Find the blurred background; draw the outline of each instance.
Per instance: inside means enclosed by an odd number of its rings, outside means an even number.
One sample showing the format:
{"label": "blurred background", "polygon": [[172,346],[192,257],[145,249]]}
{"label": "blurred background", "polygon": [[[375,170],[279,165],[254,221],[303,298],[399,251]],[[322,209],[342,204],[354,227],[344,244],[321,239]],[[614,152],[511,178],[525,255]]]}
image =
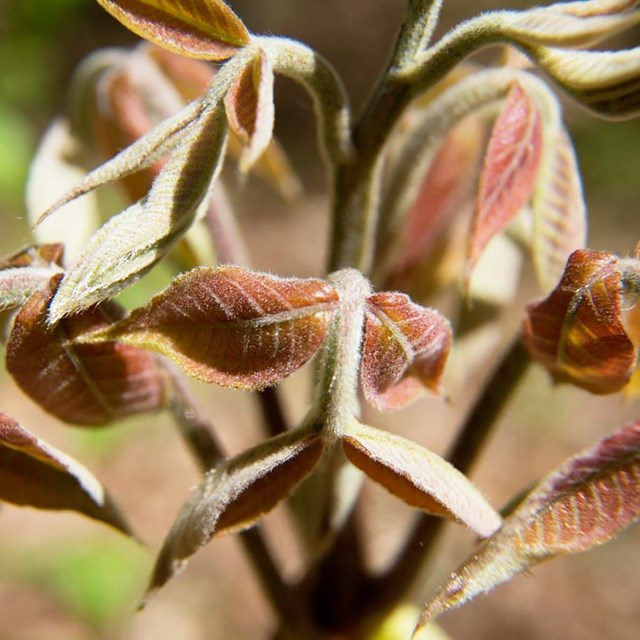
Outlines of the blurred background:
{"label": "blurred background", "polygon": [[[3,505],[0,519],[0,640],[108,640],[268,638],[271,615],[234,540],[228,537],[212,543],[196,557],[185,574],[168,587],[143,613],[133,615],[151,566],[152,552],[75,515],[45,513]],[[12,251],[29,240],[22,196],[30,162],[46,124],[65,110],[66,86],[75,66],[86,54],[100,47],[133,45],[137,40],[91,0],[0,1],[0,256]],[[613,543],[592,553],[544,564],[480,601],[444,618],[441,625],[456,639],[500,640],[636,639],[640,628],[638,565],[639,529],[631,528]],[[27,401],[3,372],[0,376],[0,410],[89,466],[110,489],[151,549],[156,549],[199,473],[165,417],[139,418],[106,430],[67,428]],[[536,478],[611,429],[639,415],[638,403],[620,398],[595,398],[574,389],[552,389],[544,373],[534,368],[511,404],[473,478],[497,506]],[[327,229],[326,186],[316,147],[312,110],[305,93],[286,81],[277,81],[277,133],[301,174],[309,198],[292,212],[276,196],[250,182],[240,212],[256,266],[284,274],[321,274],[325,246],[318,240]],[[403,0],[326,0],[322,2],[236,0],[230,3],[252,31],[289,36],[304,41],[325,55],[341,73],[356,111],[366,97],[387,56],[404,10]],[[566,112],[583,173],[590,216],[590,247],[629,255],[640,238],[638,221],[640,122],[612,123],[597,121],[567,103]],[[427,399],[393,417],[367,416],[369,422],[401,432],[442,453],[471,398],[460,388],[449,406]],[[193,385],[231,453],[260,438],[256,408],[244,393]],[[390,555],[411,512],[368,484],[365,489],[372,542],[369,549],[373,562],[382,563]],[[471,539],[453,526],[434,569],[415,589],[416,602],[469,552]],[[285,524],[285,514],[278,509],[264,524],[287,573],[296,575],[300,556]],[[498,2],[456,2],[448,1],[438,33],[480,10],[507,6]],[[307,381],[304,371],[283,383],[291,421],[304,415]],[[624,35],[627,46],[640,43],[639,30]],[[282,237],[287,237],[287,250],[282,252]]]}

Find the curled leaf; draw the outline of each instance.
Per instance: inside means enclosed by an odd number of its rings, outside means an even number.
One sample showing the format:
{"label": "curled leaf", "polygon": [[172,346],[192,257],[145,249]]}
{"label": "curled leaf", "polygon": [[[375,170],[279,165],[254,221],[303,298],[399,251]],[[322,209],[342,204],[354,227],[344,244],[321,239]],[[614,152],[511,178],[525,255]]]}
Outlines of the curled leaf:
{"label": "curled leaf", "polygon": [[501,529],[457,569],[427,604],[419,622],[418,629],[447,610],[461,605],[475,597],[490,590],[531,566],[555,556],[585,551],[610,540],[640,517],[640,423],[635,422],[620,429],[591,448],[569,459],[558,469],[548,475],[505,520]]}
{"label": "curled leaf", "polygon": [[54,510],[71,510],[107,524],[128,535],[132,532],[117,508],[100,483],[84,466],[35,436],[4,414],[0,413],[0,499],[18,505]]}
{"label": "curled leaf", "polygon": [[224,60],[233,56],[239,48],[249,43],[250,35],[243,23],[223,0],[98,0],[99,4],[126,27],[141,37],[167,49],[186,56],[211,60]]}
{"label": "curled leaf", "polygon": [[626,332],[621,319],[621,276],[618,258],[608,253],[577,249],[570,257],[561,281],[546,299],[529,305],[524,323],[525,340],[531,355],[547,368],[555,382],[569,382],[593,393],[604,394],[618,391],[629,381],[636,364],[637,350]]}
{"label": "curled leaf", "polygon": [[412,302],[406,294],[394,292],[384,292],[370,295],[366,301],[365,333],[361,369],[362,386],[367,400],[378,409],[389,411],[399,408],[416,399],[427,389],[440,394],[440,379],[451,347],[451,329],[448,321],[435,310],[426,308]]}
{"label": "curled leaf", "polygon": [[390,492],[411,506],[417,507],[431,514],[448,518],[468,527],[482,537],[490,536],[501,524],[501,518],[471,482],[460,472],[438,455],[405,438],[358,423],[354,419],[347,429],[343,439],[343,448],[348,459],[374,481],[382,485]]}
{"label": "curled leaf", "polygon": [[222,385],[254,389],[264,388],[290,374],[312,357],[321,345],[338,302],[338,294],[332,286],[321,280],[285,278],[252,272],[231,266],[216,268],[197,268],[175,279],[167,289],[155,297],[144,307],[133,311],[130,316],[83,339],[90,341],[116,340],[132,345],[155,350],[172,358],[192,376]]}
{"label": "curled leaf", "polygon": [[163,405],[165,392],[162,372],[149,354],[129,346],[111,342],[98,345],[75,344],[74,340],[85,332],[101,328],[108,324],[106,309],[98,307],[70,317],[53,328],[46,323],[47,307],[60,276],[52,279],[46,290],[35,292],[17,314],[8,342],[6,358],[7,370],[25,393],[47,411],[68,423],[84,425],[102,425],[129,415],[158,409]]}
{"label": "curled leaf", "polygon": [[208,473],[191,498],[183,507],[165,540],[157,560],[148,590],[152,592],[164,585],[171,577],[185,565],[188,558],[213,537],[221,533],[247,528],[291,493],[302,479],[310,473],[322,454],[323,444],[319,434],[305,428],[270,439],[217,466]]}

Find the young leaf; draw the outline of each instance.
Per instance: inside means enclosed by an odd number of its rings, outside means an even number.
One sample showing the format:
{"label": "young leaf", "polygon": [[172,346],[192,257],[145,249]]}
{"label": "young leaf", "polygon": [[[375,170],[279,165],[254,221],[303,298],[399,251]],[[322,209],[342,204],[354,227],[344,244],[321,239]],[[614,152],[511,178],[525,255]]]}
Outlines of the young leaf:
{"label": "young leaf", "polygon": [[532,196],[540,161],[543,141],[542,117],[538,108],[518,82],[514,82],[507,97],[503,108],[493,127],[480,178],[479,190],[469,243],[468,264],[469,273],[490,240],[510,222]]}
{"label": "young leaf", "polygon": [[250,35],[243,23],[222,0],[98,0],[99,4],[126,27],[141,37],[167,49],[186,56],[211,60],[224,60],[233,56],[239,48],[249,43]]}
{"label": "young leaf", "polygon": [[604,394],[618,391],[628,382],[636,363],[637,351],[627,334],[621,320],[621,276],[618,259],[609,253],[578,249],[570,256],[562,280],[546,299],[529,305],[524,323],[525,340],[532,356],[547,368],[555,382],[569,382],[593,393]]}
{"label": "young leaf", "polygon": [[51,304],[48,320],[53,324],[66,315],[77,312],[102,301],[120,291],[133,281],[148,271],[160,261],[184,234],[194,221],[199,207],[208,192],[211,183],[216,179],[223,160],[227,129],[223,110],[214,104],[205,112],[162,169],[147,197],[113,218],[94,234],[76,261],[70,268]]}
{"label": "young leaf", "polygon": [[585,246],[587,229],[585,205],[580,174],[572,144],[566,131],[561,127],[544,149],[532,205],[534,224],[532,249],[538,280],[545,291],[550,291],[557,283],[563,272],[568,256],[575,250]]}
{"label": "young leaf", "polygon": [[16,316],[7,346],[7,369],[24,392],[47,411],[68,423],[84,425],[102,425],[129,415],[158,409],[163,405],[165,392],[162,372],[151,355],[126,345],[111,343],[95,345],[82,345],[73,343],[76,338],[86,332],[104,327],[109,322],[104,308],[95,308],[70,317],[53,328],[46,323],[47,307],[60,276],[52,279],[46,290],[35,292]]}
{"label": "young leaf", "polygon": [[488,503],[475,486],[461,473],[438,455],[405,438],[358,423],[354,420],[348,427],[343,438],[343,448],[348,459],[374,481],[382,485],[390,492],[411,506],[417,507],[431,514],[448,518],[468,527],[482,537],[490,536],[501,524],[501,517]]}
{"label": "young leaf", "polygon": [[131,535],[131,530],[102,486],[88,470],[70,457],[39,439],[5,414],[0,413],[0,499],[18,505],[54,510],[71,510],[107,524],[127,535]]}
{"label": "young leaf", "polygon": [[361,379],[364,392],[368,401],[379,410],[388,411],[397,409],[418,398],[427,389],[440,394],[440,379],[451,347],[451,329],[448,321],[436,311],[413,303],[406,294],[394,292],[383,292],[368,296],[366,303],[365,333],[361,369]]}
{"label": "young leaf", "polygon": [[213,537],[221,533],[248,528],[291,493],[302,479],[309,474],[320,458],[324,448],[319,433],[303,429],[272,438],[217,466],[208,473],[191,498],[183,507],[165,540],[156,562],[148,592],[154,591],[162,586],[185,565],[188,558]]}
{"label": "young leaf", "polygon": [[247,172],[269,145],[273,134],[274,118],[273,86],[274,82],[273,68],[269,59],[263,50],[258,50],[256,56],[241,72],[235,79],[225,99],[225,106],[230,127],[242,142],[245,148],[240,160],[240,167],[242,171]]}
{"label": "young leaf", "polygon": [[83,339],[94,342],[114,340],[157,351],[171,357],[193,377],[223,385],[251,389],[260,389],[276,382],[295,371],[314,355],[321,345],[338,302],[338,295],[333,287],[321,280],[285,278],[252,272],[231,266],[216,268],[197,268],[175,279],[165,291],[156,296],[144,307],[133,311],[130,316]]}
{"label": "young leaf", "polygon": [[595,446],[569,459],[558,469],[547,476],[505,520],[502,528],[453,573],[432,600],[428,602],[419,622],[418,629],[445,611],[458,606],[510,579],[518,573],[542,561],[556,556],[584,551],[609,541],[640,517],[640,423],[635,421],[602,440]]}

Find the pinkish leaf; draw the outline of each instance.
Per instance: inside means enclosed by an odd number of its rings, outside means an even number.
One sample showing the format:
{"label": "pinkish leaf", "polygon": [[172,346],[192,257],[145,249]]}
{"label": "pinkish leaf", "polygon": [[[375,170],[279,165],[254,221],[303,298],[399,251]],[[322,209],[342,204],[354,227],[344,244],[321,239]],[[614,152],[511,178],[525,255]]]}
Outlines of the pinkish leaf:
{"label": "pinkish leaf", "polygon": [[59,276],[54,278],[46,289],[33,294],[16,316],[7,346],[6,362],[8,371],[23,391],[47,411],[68,423],[84,425],[103,425],[128,415],[160,409],[164,403],[165,383],[160,368],[149,354],[129,346],[112,342],[96,345],[75,344],[74,340],[85,332],[105,327],[109,321],[106,307],[97,307],[69,317],[53,328],[46,321],[48,305],[59,281]]}
{"label": "pinkish leaf", "polygon": [[361,370],[361,379],[364,392],[368,401],[379,410],[389,411],[397,409],[416,399],[427,389],[440,394],[440,380],[451,346],[451,331],[449,322],[436,311],[413,303],[406,294],[395,292],[375,293],[367,298],[366,306],[365,334]]}
{"label": "pinkish leaf", "polygon": [[354,420],[347,429],[343,439],[343,448],[348,459],[374,481],[379,483],[390,492],[411,506],[417,507],[431,514],[448,518],[468,527],[484,538],[490,535],[501,525],[501,518],[469,480],[460,472],[438,455],[405,438],[358,423]]}
{"label": "pinkish leaf", "polygon": [[426,607],[418,628],[447,610],[458,606],[510,579],[518,573],[542,561],[556,556],[584,551],[609,541],[640,517],[640,421],[624,427],[602,440],[595,446],[569,459],[558,469],[549,474],[505,521],[502,528],[453,573]]}
{"label": "pinkish leaf", "polygon": [[98,0],[99,4],[126,27],[138,35],[167,49],[185,56],[211,60],[224,60],[233,56],[239,48],[249,43],[250,35],[243,23],[222,0]]}
{"label": "pinkish leaf", "polygon": [[155,297],[144,307],[133,311],[130,316],[83,339],[94,342],[114,340],[157,351],[172,358],[192,376],[222,385],[252,389],[260,389],[276,382],[295,371],[314,355],[321,345],[338,302],[338,294],[332,286],[321,280],[309,279],[283,278],[227,266],[218,268],[197,268],[175,279],[167,289]]}
{"label": "pinkish leaf", "polygon": [[130,536],[131,531],[103,487],[87,469],[71,458],[39,439],[6,415],[0,413],[0,499],[14,504],[52,510],[72,510],[105,523]]}
{"label": "pinkish leaf", "polygon": [[637,350],[627,334],[621,318],[621,273],[618,259],[610,253],[578,249],[571,255],[560,283],[545,300],[529,304],[524,324],[525,339],[532,356],[543,364],[556,382],[569,382],[593,393],[604,394],[620,390],[629,381],[636,364]]}
{"label": "pinkish leaf", "polygon": [[538,108],[519,83],[514,82],[508,94],[503,108],[493,127],[480,178],[479,190],[468,249],[468,273],[472,270],[489,241],[505,227],[532,197],[541,156],[543,138],[542,117]]}

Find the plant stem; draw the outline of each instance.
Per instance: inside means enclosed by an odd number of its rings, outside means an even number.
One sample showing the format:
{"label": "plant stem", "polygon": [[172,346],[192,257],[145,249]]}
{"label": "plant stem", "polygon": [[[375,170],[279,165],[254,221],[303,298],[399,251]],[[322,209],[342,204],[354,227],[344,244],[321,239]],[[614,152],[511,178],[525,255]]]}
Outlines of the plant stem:
{"label": "plant stem", "polygon": [[257,398],[261,411],[266,431],[270,437],[279,435],[285,432],[289,429],[280,398],[276,387],[268,387],[257,393]]}
{"label": "plant stem", "polygon": [[[479,455],[498,419],[528,368],[531,359],[518,334],[505,354],[466,418],[446,459],[463,473],[468,474]],[[381,616],[399,601],[411,586],[432,553],[446,520],[421,513],[417,518],[402,548],[391,566],[384,573],[370,578],[366,593],[366,601],[361,602],[367,616]]]}

